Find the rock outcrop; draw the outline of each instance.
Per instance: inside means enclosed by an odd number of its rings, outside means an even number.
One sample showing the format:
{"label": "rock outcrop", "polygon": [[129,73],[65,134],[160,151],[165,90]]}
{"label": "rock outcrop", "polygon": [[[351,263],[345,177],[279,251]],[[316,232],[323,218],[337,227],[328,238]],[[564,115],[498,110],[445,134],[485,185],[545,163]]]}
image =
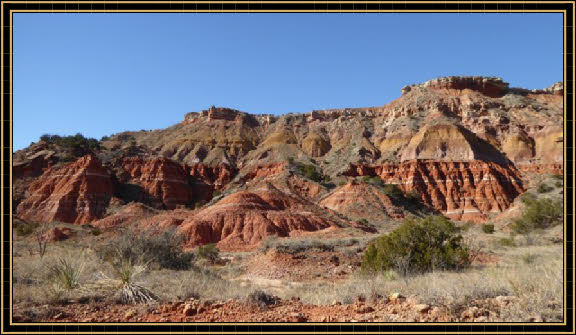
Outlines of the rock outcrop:
{"label": "rock outcrop", "polygon": [[394,204],[391,198],[375,187],[368,184],[355,182],[350,182],[345,185],[337,189],[319,201],[319,204],[349,217],[354,220],[367,219],[372,222],[377,222],[382,221],[387,218],[392,218],[397,219],[405,217],[404,209]]}
{"label": "rock outcrop", "polygon": [[76,161],[59,168],[50,168],[28,186],[25,199],[18,205],[17,214],[24,219],[41,222],[47,222],[56,221],[80,224],[87,223],[103,217],[114,190],[111,178],[107,171],[101,164],[100,160],[93,156],[84,156]]}
{"label": "rock outcrop", "polygon": [[479,76],[467,77],[452,76],[450,77],[446,77],[434,79],[418,85],[407,86],[402,89],[402,93],[406,93],[409,92],[415,88],[421,88],[435,90],[470,90],[477,91],[487,96],[494,97],[500,97],[507,93],[509,88],[507,83],[503,82],[501,78],[497,77],[483,77]]}
{"label": "rock outcrop", "polygon": [[192,204],[192,189],[188,179],[188,174],[185,166],[164,157],[146,159],[139,157],[127,157],[122,160],[122,168],[127,172],[129,179],[122,182],[135,183],[141,187],[143,192],[143,200],[148,203],[168,209],[173,209],[180,205],[184,206]]}
{"label": "rock outcrop", "polygon": [[185,234],[188,248],[208,243],[217,243],[222,249],[233,250],[253,246],[269,235],[288,236],[298,231],[314,231],[327,228],[336,224],[335,222],[318,213],[314,213],[314,204],[306,203],[279,190],[270,183],[266,183],[263,187],[246,191],[241,191],[226,197],[196,214],[192,220],[186,221],[181,225],[181,231]]}
{"label": "rock outcrop", "polygon": [[385,183],[395,184],[405,192],[416,192],[424,203],[442,212],[449,217],[459,220],[481,221],[491,213],[498,213],[508,208],[516,197],[524,191],[520,172],[512,166],[503,166],[493,162],[474,161],[466,162],[423,161],[415,160],[396,164],[386,164],[372,167],[360,166],[352,167],[346,174],[353,176],[380,176]]}
{"label": "rock outcrop", "polygon": [[186,234],[188,248],[212,241],[228,249],[240,249],[255,245],[268,235],[289,236],[298,232],[320,230],[337,225],[352,226],[361,219],[390,222],[407,214],[409,204],[383,194],[379,188],[352,181],[357,176],[380,176],[386,183],[395,184],[421,206],[443,213],[455,219],[481,221],[496,213],[507,210],[535,174],[563,172],[563,85],[559,83],[540,90],[512,88],[498,77],[446,77],[404,87],[399,98],[383,106],[318,110],[307,113],[276,116],[265,114],[255,115],[229,108],[217,107],[186,114],[182,122],[165,129],[125,132],[109,136],[100,143],[106,148],[71,164],[62,165],[75,151],[63,151],[42,141],[14,154],[14,203],[20,216],[33,220],[83,223],[95,221],[103,228],[136,223],[142,225],[177,226]]}

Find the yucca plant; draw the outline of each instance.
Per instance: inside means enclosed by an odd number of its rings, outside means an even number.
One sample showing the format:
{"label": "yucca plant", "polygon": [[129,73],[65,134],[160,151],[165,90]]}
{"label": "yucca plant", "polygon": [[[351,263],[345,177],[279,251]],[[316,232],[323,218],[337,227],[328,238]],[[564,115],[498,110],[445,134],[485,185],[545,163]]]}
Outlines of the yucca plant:
{"label": "yucca plant", "polygon": [[118,301],[123,304],[131,304],[148,303],[158,301],[158,297],[148,289],[135,282],[135,278],[147,269],[147,263],[139,262],[133,262],[129,259],[124,257],[118,251],[116,260],[111,261],[112,269],[112,275],[110,276],[100,272],[100,279],[95,283],[96,289],[104,290],[109,292],[112,291],[116,296]]}
{"label": "yucca plant", "polygon": [[80,275],[82,274],[85,264],[82,257],[73,258],[71,257],[59,257],[56,262],[48,267],[48,271],[45,280],[48,283],[47,288],[51,300],[56,301],[61,301],[66,300],[66,298],[70,292],[81,288],[80,281]]}

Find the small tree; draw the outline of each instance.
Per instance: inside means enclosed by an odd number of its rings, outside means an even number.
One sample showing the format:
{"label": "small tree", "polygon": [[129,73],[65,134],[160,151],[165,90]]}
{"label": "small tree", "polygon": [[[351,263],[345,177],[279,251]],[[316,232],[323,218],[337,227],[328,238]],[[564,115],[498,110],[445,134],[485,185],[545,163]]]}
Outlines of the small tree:
{"label": "small tree", "polygon": [[443,216],[429,216],[425,218],[414,220],[408,219],[399,227],[389,234],[379,237],[365,252],[362,263],[362,269],[371,272],[377,272],[389,270],[395,270],[401,275],[406,276],[412,273],[421,273],[441,269],[457,269],[469,266],[469,258],[468,251],[464,244],[458,228],[453,223]]}

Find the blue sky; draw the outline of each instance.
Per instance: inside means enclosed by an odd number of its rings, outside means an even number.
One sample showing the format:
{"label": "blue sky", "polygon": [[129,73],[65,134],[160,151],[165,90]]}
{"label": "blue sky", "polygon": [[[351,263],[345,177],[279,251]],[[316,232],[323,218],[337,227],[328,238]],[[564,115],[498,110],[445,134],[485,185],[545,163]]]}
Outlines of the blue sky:
{"label": "blue sky", "polygon": [[327,108],[379,106],[399,97],[402,86],[448,75],[473,75],[500,76],[514,87],[543,88],[563,79],[562,14],[479,13],[475,14],[391,14],[385,13],[349,14],[138,14],[88,13],[65,14],[53,13],[15,13],[14,18],[14,150],[25,147],[45,133],[69,135],[81,132],[86,136],[98,138],[120,131],[163,128],[181,121],[185,113],[205,109],[212,105],[230,107],[248,112],[281,114]]}

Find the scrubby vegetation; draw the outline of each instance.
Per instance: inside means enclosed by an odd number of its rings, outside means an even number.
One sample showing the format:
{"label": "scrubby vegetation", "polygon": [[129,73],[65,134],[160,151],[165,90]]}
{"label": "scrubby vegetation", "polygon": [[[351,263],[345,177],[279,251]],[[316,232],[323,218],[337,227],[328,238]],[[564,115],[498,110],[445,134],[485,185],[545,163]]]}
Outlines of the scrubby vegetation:
{"label": "scrubby vegetation", "polygon": [[495,231],[494,224],[483,224],[482,227],[482,231],[487,234],[493,234]]}
{"label": "scrubby vegetation", "polygon": [[212,243],[208,243],[208,244],[201,246],[199,246],[197,252],[197,256],[199,259],[203,259],[212,263],[216,263],[219,259],[219,249]]}
{"label": "scrubby vegetation", "polygon": [[553,190],[554,188],[549,186],[549,185],[543,183],[539,185],[537,189],[538,193],[547,193]]}
{"label": "scrubby vegetation", "polygon": [[422,273],[436,270],[459,269],[469,266],[468,252],[458,227],[444,216],[429,216],[425,218],[413,220],[407,218],[406,222],[389,234],[379,237],[374,243],[369,246],[364,255],[362,263],[362,269],[367,272],[380,272],[388,270],[393,270],[404,276],[417,273]]}
{"label": "scrubby vegetation", "polygon": [[316,182],[320,182],[324,180],[325,176],[321,173],[317,171],[316,166],[311,164],[297,163],[296,167],[297,171],[305,177],[311,180]]}
{"label": "scrubby vegetation", "polygon": [[532,196],[526,196],[522,198],[522,200],[526,207],[521,218],[515,221],[512,226],[514,232],[521,234],[527,234],[536,230],[549,228],[562,223],[563,215],[563,205],[561,200],[555,200],[547,198],[542,199],[538,199]]}
{"label": "scrubby vegetation", "polygon": [[150,265],[155,265],[159,268],[182,270],[188,269],[192,266],[195,254],[182,251],[181,246],[183,237],[176,233],[174,229],[159,231],[155,230],[139,231],[132,230],[126,232],[115,238],[110,239],[107,243],[98,248],[97,252],[101,259],[106,260],[114,260],[119,254],[121,258],[129,261],[133,264],[136,264],[138,260],[143,259],[149,260]]}
{"label": "scrubby vegetation", "polygon": [[278,299],[276,297],[269,294],[263,291],[263,290],[258,289],[253,291],[247,296],[247,302],[258,307],[262,308],[267,306],[274,305],[278,303]]}
{"label": "scrubby vegetation", "polygon": [[69,154],[69,158],[76,157],[80,157],[87,154],[102,150],[103,148],[99,140],[92,138],[88,138],[84,137],[80,132],[75,135],[69,136],[64,136],[49,134],[45,134],[40,137],[40,140],[44,141],[50,144],[57,145],[65,149]]}
{"label": "scrubby vegetation", "polygon": [[271,249],[273,249],[280,253],[294,254],[311,250],[324,251],[333,251],[339,247],[346,247],[356,245],[360,243],[359,239],[355,238],[337,239],[324,240],[316,239],[281,239],[272,237],[263,241],[259,251],[264,253]]}

